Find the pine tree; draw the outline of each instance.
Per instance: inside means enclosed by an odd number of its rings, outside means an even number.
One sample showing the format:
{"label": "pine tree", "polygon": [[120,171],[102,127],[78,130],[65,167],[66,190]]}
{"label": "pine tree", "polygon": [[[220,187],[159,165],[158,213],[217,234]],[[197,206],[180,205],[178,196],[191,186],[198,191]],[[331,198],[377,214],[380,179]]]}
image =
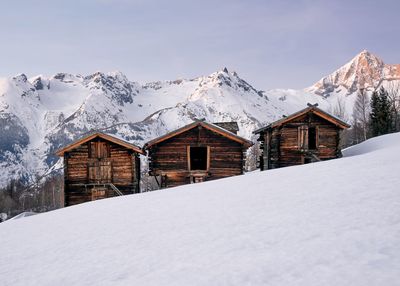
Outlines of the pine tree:
{"label": "pine tree", "polygon": [[391,103],[390,103],[387,91],[382,87],[381,88],[379,94],[380,101],[381,107],[381,118],[382,130],[383,134],[391,133],[393,130],[392,121],[393,123],[392,116],[393,112]]}
{"label": "pine tree", "polygon": [[373,137],[385,134],[392,132],[392,114],[391,105],[389,101],[387,91],[381,86],[379,93],[375,91],[372,95],[371,100],[371,106],[370,123],[371,133]]}

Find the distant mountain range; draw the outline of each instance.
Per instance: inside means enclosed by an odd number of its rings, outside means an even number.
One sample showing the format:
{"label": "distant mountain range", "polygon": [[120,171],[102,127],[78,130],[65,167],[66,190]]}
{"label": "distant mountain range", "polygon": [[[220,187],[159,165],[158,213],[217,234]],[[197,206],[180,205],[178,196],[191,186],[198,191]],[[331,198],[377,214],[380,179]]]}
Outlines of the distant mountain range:
{"label": "distant mountain range", "polygon": [[51,77],[37,76],[29,79],[23,74],[10,78],[0,79],[0,166],[0,186],[4,186],[11,179],[21,179],[27,182],[33,181],[35,177],[60,166],[60,161],[54,154],[55,150],[94,129],[120,136],[126,140],[141,146],[148,140],[189,123],[194,119],[203,118],[210,122],[223,121],[238,121],[241,135],[252,140],[252,131],[265,124],[305,107],[307,102],[318,103],[321,108],[331,112],[338,100],[344,101],[350,116],[357,91],[362,88],[372,90],[393,80],[400,80],[400,65],[388,65],[367,51],[363,51],[341,68],[304,90],[278,89],[263,91],[255,88],[236,73],[224,69],[206,76],[190,79],[147,83],[143,85],[129,80],[120,72],[105,73],[99,72],[86,76],[59,73]]}

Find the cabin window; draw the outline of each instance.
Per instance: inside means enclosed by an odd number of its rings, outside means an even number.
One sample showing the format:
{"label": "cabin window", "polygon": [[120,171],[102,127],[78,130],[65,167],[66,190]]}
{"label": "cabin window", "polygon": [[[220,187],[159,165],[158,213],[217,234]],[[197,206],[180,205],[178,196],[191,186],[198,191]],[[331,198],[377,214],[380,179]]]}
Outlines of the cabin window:
{"label": "cabin window", "polygon": [[313,150],[317,149],[318,145],[318,128],[316,127],[300,126],[298,129],[298,143],[299,149],[304,150]]}
{"label": "cabin window", "polygon": [[206,170],[208,169],[209,159],[209,148],[207,147],[194,147],[190,146],[189,149],[189,169],[192,170]]}
{"label": "cabin window", "polygon": [[308,130],[308,149],[312,150],[316,149],[317,145],[317,136],[316,127],[309,127]]}
{"label": "cabin window", "polygon": [[103,142],[99,141],[97,142],[90,142],[89,145],[89,157],[92,158],[99,158],[97,159],[105,158],[109,158],[110,156],[110,151],[109,144],[106,143],[108,142]]}

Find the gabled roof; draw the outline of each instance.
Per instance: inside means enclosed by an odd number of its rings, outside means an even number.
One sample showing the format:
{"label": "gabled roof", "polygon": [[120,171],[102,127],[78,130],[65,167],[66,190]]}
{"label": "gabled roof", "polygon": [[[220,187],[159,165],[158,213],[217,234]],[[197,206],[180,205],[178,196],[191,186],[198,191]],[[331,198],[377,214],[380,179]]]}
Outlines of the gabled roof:
{"label": "gabled roof", "polygon": [[239,131],[239,127],[237,123],[238,122],[231,121],[233,122],[213,122],[213,124],[218,126],[235,134]]}
{"label": "gabled roof", "polygon": [[201,126],[205,128],[222,136],[242,144],[247,148],[253,145],[253,142],[243,138],[227,130],[214,124],[213,124],[198,120],[197,120],[192,123],[164,135],[154,139],[150,141],[145,144],[144,149],[147,149],[152,146],[159,143],[183,133],[199,126]]}
{"label": "gabled roof", "polygon": [[338,118],[320,109],[314,105],[311,105],[304,109],[290,115],[274,122],[273,122],[266,126],[256,130],[252,133],[256,134],[268,129],[272,129],[274,128],[282,125],[306,114],[310,112],[314,113],[315,114],[337,126],[340,128],[345,129],[350,127],[350,125]]}
{"label": "gabled roof", "polygon": [[89,135],[81,138],[66,146],[56,152],[56,155],[61,156],[63,156],[65,152],[67,152],[93,139],[98,137],[124,147],[138,153],[143,154],[144,154],[143,150],[139,147],[125,141],[116,137],[104,133],[98,132]]}

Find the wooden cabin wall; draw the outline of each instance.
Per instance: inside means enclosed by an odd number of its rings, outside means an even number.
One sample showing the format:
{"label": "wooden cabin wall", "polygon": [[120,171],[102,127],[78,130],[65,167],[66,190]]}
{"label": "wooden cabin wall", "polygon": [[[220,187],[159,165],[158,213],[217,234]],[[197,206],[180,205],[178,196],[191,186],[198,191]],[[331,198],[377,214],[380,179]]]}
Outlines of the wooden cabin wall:
{"label": "wooden cabin wall", "polygon": [[280,167],[281,137],[281,128],[277,128],[273,130],[267,130],[262,133],[262,138],[261,138],[263,146],[263,166],[262,170],[273,169]]}
{"label": "wooden cabin wall", "polygon": [[[311,114],[307,114],[272,130],[266,130],[261,133],[260,141],[263,145],[263,169],[271,169],[302,164],[304,159],[304,150],[300,150],[298,129],[302,126],[315,127],[317,128],[318,144],[317,148],[312,152],[322,160],[333,159],[341,156],[340,145],[340,137],[341,129],[328,121],[318,116]],[[270,145],[267,144],[268,140]]]}
{"label": "wooden cabin wall", "polygon": [[244,152],[242,145],[207,129],[197,127],[153,146],[149,150],[149,170],[151,174],[167,174],[167,187],[177,186],[190,183],[188,165],[187,146],[210,146],[210,166],[209,171],[210,175],[206,180],[211,180],[243,174]]}
{"label": "wooden cabin wall", "polygon": [[324,126],[320,125],[319,128],[319,138],[318,153],[321,159],[328,159],[341,157],[340,143],[340,139],[341,129],[332,125],[328,125]]}
{"label": "wooden cabin wall", "polygon": [[[111,162],[111,182],[124,194],[130,194],[135,192],[139,192],[140,168],[140,162],[137,154],[121,146],[107,141],[97,139],[87,142],[64,154],[64,170],[65,186],[64,190],[65,194],[65,205],[67,206],[93,200],[91,190],[93,186],[84,186],[91,183],[89,176],[89,164],[93,159],[88,157],[90,152],[89,147],[90,142],[97,141],[108,142],[110,157],[103,160]],[[107,190],[107,197],[112,197],[117,195],[113,190]]]}
{"label": "wooden cabin wall", "polygon": [[301,152],[298,145],[298,129],[296,125],[295,127],[289,126],[285,126],[281,128],[280,135],[281,141],[280,139],[280,143],[279,164],[275,167],[284,167],[302,164],[302,159]]}
{"label": "wooden cabin wall", "polygon": [[118,187],[122,191],[128,191],[129,187],[126,187],[135,183],[136,179],[136,168],[135,159],[133,155],[132,157],[132,152],[121,146],[116,144],[110,143],[110,148],[112,167],[112,176],[113,174],[112,180],[113,184]]}

